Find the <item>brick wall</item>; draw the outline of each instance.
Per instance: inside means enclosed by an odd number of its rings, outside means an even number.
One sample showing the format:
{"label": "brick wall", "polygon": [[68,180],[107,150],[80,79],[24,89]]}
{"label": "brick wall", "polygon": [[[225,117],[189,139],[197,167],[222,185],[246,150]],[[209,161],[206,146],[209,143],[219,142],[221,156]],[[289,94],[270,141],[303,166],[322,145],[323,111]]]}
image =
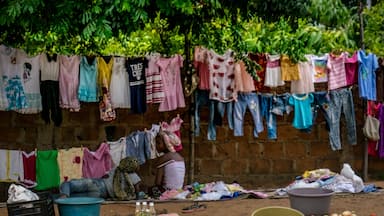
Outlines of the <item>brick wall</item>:
{"label": "brick wall", "polygon": [[[257,139],[252,136],[253,124],[251,115],[247,111],[244,127],[244,137],[234,137],[224,118],[223,126],[217,127],[217,141],[207,141],[206,136],[208,117],[208,109],[202,109],[201,118],[201,135],[195,138],[195,150],[193,180],[201,182],[220,180],[227,182],[237,181],[246,187],[254,188],[284,186],[306,170],[321,168],[328,168],[339,173],[341,167],[344,162],[350,163],[353,169],[362,176],[363,167],[364,139],[361,128],[363,124],[363,103],[355,95],[355,107],[357,122],[358,142],[357,146],[351,146],[346,143],[344,117],[341,118],[341,137],[343,150],[333,152],[330,148],[324,118],[320,114],[311,133],[304,133],[299,131],[291,126],[293,112],[288,116],[278,117],[278,140],[269,140],[264,130]],[[116,126],[114,139],[125,136],[136,130],[143,130],[151,127],[152,123],[157,123],[161,121],[169,121],[179,113],[184,122],[182,127],[183,147],[182,155],[186,158],[188,175],[189,173],[188,165],[190,161],[190,138],[191,132],[190,127],[189,104],[186,108],[170,112],[159,113],[156,106],[151,106],[145,115],[132,114],[126,109],[117,109],[117,120],[107,123],[100,121],[97,103],[84,103],[79,113],[63,112],[63,124],[59,127],[55,127],[51,124],[47,124],[41,119],[39,114],[33,115],[25,115],[14,112],[0,112],[0,149],[19,149],[30,151],[36,148],[43,149],[78,147],[83,146],[95,150],[102,141],[106,139],[105,128],[109,126]],[[384,164],[380,159],[369,158],[369,174],[373,177],[382,176]],[[151,172],[151,161],[141,167],[140,174],[148,186],[154,181]],[[185,181],[191,180],[189,174]],[[4,191],[0,184],[0,191]]]}

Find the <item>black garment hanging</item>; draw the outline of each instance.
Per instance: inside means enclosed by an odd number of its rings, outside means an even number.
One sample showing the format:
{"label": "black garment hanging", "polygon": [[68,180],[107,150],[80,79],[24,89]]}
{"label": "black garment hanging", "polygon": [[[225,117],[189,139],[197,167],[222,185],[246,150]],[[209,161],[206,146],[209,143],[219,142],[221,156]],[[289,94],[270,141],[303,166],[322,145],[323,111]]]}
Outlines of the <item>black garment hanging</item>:
{"label": "black garment hanging", "polygon": [[42,100],[42,110],[41,115],[44,121],[48,124],[49,124],[51,119],[54,122],[55,126],[60,126],[62,122],[62,112],[59,103],[59,82],[57,81],[47,80],[41,82],[40,87],[41,94]]}

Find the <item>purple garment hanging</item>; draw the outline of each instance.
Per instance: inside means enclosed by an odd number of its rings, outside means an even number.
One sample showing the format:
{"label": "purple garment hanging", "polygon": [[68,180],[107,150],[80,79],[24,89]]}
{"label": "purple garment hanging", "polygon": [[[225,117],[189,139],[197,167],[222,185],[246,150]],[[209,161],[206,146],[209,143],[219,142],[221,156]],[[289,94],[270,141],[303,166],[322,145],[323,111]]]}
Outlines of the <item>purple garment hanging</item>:
{"label": "purple garment hanging", "polygon": [[94,152],[91,151],[87,148],[84,149],[83,164],[82,172],[84,178],[100,178],[106,174],[111,170],[112,166],[112,159],[109,150],[109,145],[106,143],[102,143],[98,149]]}
{"label": "purple garment hanging", "polygon": [[378,145],[378,154],[379,158],[384,158],[384,107],[382,104],[380,107],[378,118],[380,122],[380,139]]}

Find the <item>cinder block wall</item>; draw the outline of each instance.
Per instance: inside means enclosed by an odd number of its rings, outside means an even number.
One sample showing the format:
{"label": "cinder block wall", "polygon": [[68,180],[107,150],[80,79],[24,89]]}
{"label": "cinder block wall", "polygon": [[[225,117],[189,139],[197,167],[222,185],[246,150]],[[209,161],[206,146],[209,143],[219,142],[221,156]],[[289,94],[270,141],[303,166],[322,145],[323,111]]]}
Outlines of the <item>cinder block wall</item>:
{"label": "cinder block wall", "polygon": [[[202,108],[201,113],[201,135],[195,138],[195,154],[193,180],[204,183],[218,180],[222,180],[228,183],[235,181],[248,188],[283,187],[305,171],[320,168],[328,168],[338,173],[344,162],[350,163],[357,174],[362,175],[363,170],[364,138],[361,128],[364,122],[363,102],[356,96],[358,92],[354,91],[357,122],[358,142],[357,146],[351,146],[346,142],[344,116],[341,117],[342,151],[334,151],[330,149],[324,117],[320,114],[311,133],[304,133],[299,131],[291,126],[293,115],[278,117],[277,140],[271,140],[267,139],[266,131],[261,133],[257,139],[252,136],[253,124],[251,115],[247,111],[244,126],[244,136],[240,137],[233,136],[233,132],[228,128],[225,118],[222,126],[217,127],[217,141],[208,141],[206,137],[208,118],[208,108]],[[26,151],[31,151],[35,149],[57,149],[81,146],[96,150],[100,143],[106,139],[105,126],[116,126],[115,139],[128,135],[133,131],[151,127],[153,123],[164,121],[168,122],[178,114],[184,121],[182,128],[183,155],[186,159],[188,169],[190,161],[190,152],[191,148],[190,139],[192,135],[190,125],[190,102],[186,108],[170,112],[159,113],[156,106],[150,106],[144,115],[132,114],[126,109],[117,109],[117,120],[108,123],[100,121],[97,103],[83,103],[78,113],[63,110],[63,124],[59,127],[54,127],[53,123],[47,124],[42,120],[39,114],[27,115],[11,112],[0,112],[0,149],[20,149]],[[382,160],[369,157],[369,174],[373,177],[381,176],[384,168]],[[146,185],[151,185],[153,181],[150,161],[141,167],[140,173]],[[3,193],[7,190],[5,184],[1,184],[0,189]],[[190,183],[190,176],[186,176],[186,183]]]}

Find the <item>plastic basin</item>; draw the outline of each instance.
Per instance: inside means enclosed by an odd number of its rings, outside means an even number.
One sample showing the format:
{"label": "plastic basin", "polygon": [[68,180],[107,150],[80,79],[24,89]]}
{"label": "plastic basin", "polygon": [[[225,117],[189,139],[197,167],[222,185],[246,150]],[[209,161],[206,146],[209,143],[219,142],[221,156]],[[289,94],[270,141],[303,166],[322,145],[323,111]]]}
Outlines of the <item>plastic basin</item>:
{"label": "plastic basin", "polygon": [[321,188],[296,188],[287,191],[289,196],[290,204],[291,208],[297,209],[305,215],[322,215],[329,214],[331,198],[334,193],[332,190],[325,189]]}
{"label": "plastic basin", "polygon": [[297,210],[291,208],[279,206],[270,206],[266,207],[260,208],[254,211],[251,216],[304,216],[304,214]]}
{"label": "plastic basin", "polygon": [[101,198],[87,197],[70,197],[68,198],[63,198],[57,199],[56,198],[55,203],[57,203],[60,216],[96,216],[100,215],[100,204],[105,200]]}

